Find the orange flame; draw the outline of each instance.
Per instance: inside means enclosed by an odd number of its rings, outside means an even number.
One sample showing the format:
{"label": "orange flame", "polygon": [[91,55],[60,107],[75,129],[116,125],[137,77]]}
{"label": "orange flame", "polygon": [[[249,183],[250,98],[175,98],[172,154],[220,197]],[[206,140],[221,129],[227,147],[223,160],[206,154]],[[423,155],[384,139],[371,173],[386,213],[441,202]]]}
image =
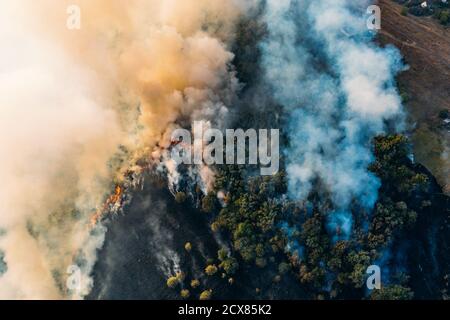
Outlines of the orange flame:
{"label": "orange flame", "polygon": [[91,217],[90,224],[91,228],[95,227],[100,220],[110,207],[121,201],[123,193],[123,189],[120,185],[116,185],[115,192],[115,193],[108,198],[101,209],[97,210],[97,212]]}

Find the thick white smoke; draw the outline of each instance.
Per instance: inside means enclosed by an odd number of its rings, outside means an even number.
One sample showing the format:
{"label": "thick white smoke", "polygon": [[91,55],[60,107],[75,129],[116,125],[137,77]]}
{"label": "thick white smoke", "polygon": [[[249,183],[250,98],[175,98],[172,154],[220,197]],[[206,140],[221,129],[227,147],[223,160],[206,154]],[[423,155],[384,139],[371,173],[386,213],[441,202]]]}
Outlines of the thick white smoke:
{"label": "thick white smoke", "polygon": [[0,62],[0,142],[2,150],[0,161],[0,228],[6,232],[0,239],[0,249],[5,252],[7,271],[0,279],[0,298],[62,298],[63,292],[57,288],[57,271],[64,273],[66,268],[80,251],[89,260],[95,253],[90,247],[102,239],[91,237],[81,217],[90,215],[102,198],[104,192],[109,185],[105,183],[108,179],[107,161],[115,151],[116,146],[120,140],[120,132],[115,113],[103,107],[92,88],[96,87],[92,75],[67,58],[56,46],[35,36],[22,16],[23,8],[17,3],[2,3],[0,14],[0,41],[3,47]]}
{"label": "thick white smoke", "polygon": [[290,148],[286,152],[290,195],[304,201],[312,191],[315,183],[320,183],[330,195],[334,205],[334,212],[330,214],[329,228],[334,235],[338,229],[343,238],[350,236],[352,224],[351,205],[355,204],[370,211],[376,200],[380,181],[367,169],[373,158],[370,144],[371,138],[385,130],[385,121],[401,115],[401,100],[395,88],[394,76],[402,68],[400,54],[393,48],[380,49],[372,42],[373,34],[368,30],[366,22],[369,16],[365,15],[370,2],[366,0],[351,1],[347,0],[326,1],[268,0],[265,17],[270,35],[262,46],[266,80],[272,86],[276,100],[293,115],[289,125]]}
{"label": "thick white smoke", "polygon": [[[83,298],[93,285],[90,276],[96,258],[96,252],[103,242],[105,230],[99,223],[92,230],[91,217],[101,209],[106,198],[114,189],[113,181],[120,183],[124,173],[133,169],[139,160],[160,160],[161,152],[170,145],[168,132],[179,125],[189,123],[195,119],[214,119],[219,125],[239,85],[230,66],[233,56],[226,45],[233,37],[234,22],[245,8],[235,1],[177,0],[134,0],[125,2],[116,0],[44,0],[38,1],[18,0],[13,2],[2,1],[0,8],[0,40],[3,47],[0,62],[0,140],[3,152],[0,161],[0,249],[4,254],[7,272],[0,277],[0,298]],[[68,267],[75,263],[82,271],[82,287],[76,292],[71,292],[66,285]],[[66,29],[67,7],[73,4],[80,6],[81,30]],[[119,146],[125,146],[128,157],[117,162]]]}

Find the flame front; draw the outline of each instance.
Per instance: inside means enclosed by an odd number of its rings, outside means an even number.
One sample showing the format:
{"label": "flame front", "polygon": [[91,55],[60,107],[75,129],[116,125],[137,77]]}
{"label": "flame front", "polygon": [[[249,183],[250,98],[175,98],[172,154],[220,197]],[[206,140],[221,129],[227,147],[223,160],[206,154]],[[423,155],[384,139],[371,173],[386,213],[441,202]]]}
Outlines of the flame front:
{"label": "flame front", "polygon": [[92,217],[90,221],[90,228],[94,228],[107,212],[109,210],[115,206],[115,205],[119,205],[120,206],[122,202],[123,190],[123,189],[120,185],[116,185],[115,191],[106,201],[103,206],[103,207],[96,211],[96,212]]}

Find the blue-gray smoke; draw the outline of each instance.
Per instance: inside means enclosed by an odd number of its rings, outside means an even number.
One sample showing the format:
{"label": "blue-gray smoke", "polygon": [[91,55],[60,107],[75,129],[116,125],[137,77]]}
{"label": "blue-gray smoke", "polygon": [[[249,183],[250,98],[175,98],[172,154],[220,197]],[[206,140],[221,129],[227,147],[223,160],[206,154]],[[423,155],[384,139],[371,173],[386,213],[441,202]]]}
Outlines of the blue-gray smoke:
{"label": "blue-gray smoke", "polygon": [[403,67],[399,53],[394,47],[380,48],[373,42],[374,32],[368,29],[366,21],[369,17],[366,11],[371,2],[364,0],[267,0],[264,18],[268,29],[268,37],[262,44],[262,57],[265,80],[272,88],[276,101],[289,112],[289,133],[290,145],[286,152],[290,197],[304,201],[312,191],[316,183],[328,192],[333,203],[334,211],[330,213],[328,227],[335,240],[349,238],[353,223],[351,208],[356,206],[370,213],[377,199],[380,182],[367,168],[374,158],[371,149],[371,139],[384,131],[386,120],[401,119],[401,101],[395,86],[395,76]]}

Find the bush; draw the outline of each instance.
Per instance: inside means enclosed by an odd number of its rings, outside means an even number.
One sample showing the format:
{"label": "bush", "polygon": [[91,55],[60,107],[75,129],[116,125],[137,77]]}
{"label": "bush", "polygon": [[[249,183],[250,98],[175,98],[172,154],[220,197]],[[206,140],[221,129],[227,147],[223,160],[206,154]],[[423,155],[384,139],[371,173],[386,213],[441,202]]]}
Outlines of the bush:
{"label": "bush", "polygon": [[205,273],[209,276],[211,276],[217,273],[218,269],[215,265],[208,265],[205,269]]}
{"label": "bush", "polygon": [[217,222],[213,222],[211,225],[211,230],[214,232],[218,232],[220,228],[220,224]]}
{"label": "bush", "polygon": [[408,8],[407,7],[403,7],[401,11],[401,13],[403,16],[407,16],[408,14]]}
{"label": "bush", "polygon": [[194,287],[194,289],[200,286],[200,281],[196,279],[193,279],[190,284],[193,289]]}
{"label": "bush", "polygon": [[371,295],[371,299],[374,300],[410,300],[412,299],[414,295],[410,288],[405,287],[398,285],[390,285],[392,286],[383,287],[379,290],[374,290]]}
{"label": "bush", "polygon": [[450,19],[450,11],[444,10],[440,12],[439,16],[439,20],[441,24],[446,25],[449,23]]}
{"label": "bush", "polygon": [[180,271],[180,273],[179,271],[176,275],[176,277],[180,283],[181,282],[184,281],[185,277],[185,273]]}
{"label": "bush", "polygon": [[180,295],[183,299],[187,299],[190,297],[190,293],[189,290],[185,289],[183,289],[184,290],[181,290]]}
{"label": "bush", "polygon": [[206,213],[212,213],[217,207],[217,198],[216,194],[211,192],[202,199],[202,211]]}
{"label": "bush", "polygon": [[291,266],[287,263],[285,262],[283,262],[279,264],[278,269],[278,270],[280,274],[284,274],[288,272],[291,268]]}
{"label": "bush", "polygon": [[175,201],[178,203],[184,203],[186,201],[187,197],[187,195],[183,192],[177,192],[175,196]]}
{"label": "bush", "polygon": [[202,300],[209,300],[213,297],[212,296],[213,291],[210,289],[208,290],[206,290],[201,293],[199,299]]}
{"label": "bush", "polygon": [[263,258],[256,258],[255,261],[256,266],[259,268],[265,268],[267,264],[267,260]]}
{"label": "bush", "polygon": [[222,261],[226,260],[228,256],[228,252],[226,248],[221,248],[218,252],[218,258],[221,262]]}
{"label": "bush", "polygon": [[167,283],[167,285],[169,288],[173,288],[177,286],[179,282],[179,281],[178,277],[174,276],[173,276],[169,278],[168,277]]}
{"label": "bush", "polygon": [[237,270],[239,266],[239,265],[236,259],[231,257],[230,258],[226,258],[220,265],[220,266],[226,273],[230,275],[234,274]]}

